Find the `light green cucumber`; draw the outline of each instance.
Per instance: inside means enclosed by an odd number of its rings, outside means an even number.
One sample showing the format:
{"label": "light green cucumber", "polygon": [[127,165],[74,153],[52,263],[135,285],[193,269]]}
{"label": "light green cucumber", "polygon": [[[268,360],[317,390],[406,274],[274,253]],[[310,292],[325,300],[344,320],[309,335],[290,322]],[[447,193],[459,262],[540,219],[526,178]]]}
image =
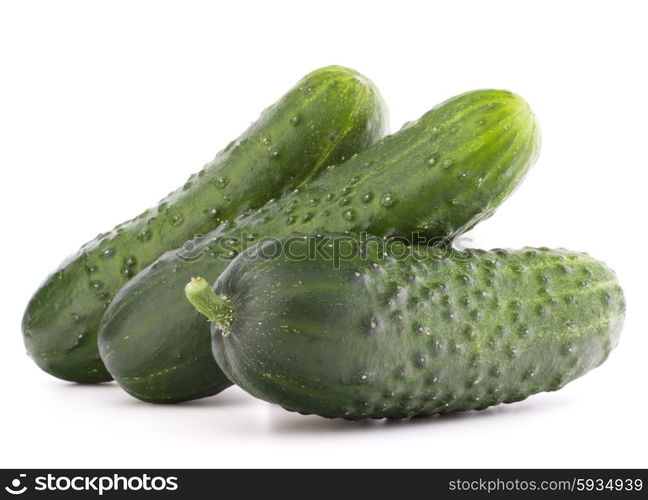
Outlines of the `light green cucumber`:
{"label": "light green cucumber", "polygon": [[117,295],[104,315],[98,336],[101,356],[114,379],[133,396],[150,402],[175,402],[201,397],[212,384],[230,383],[211,357],[208,324],[184,298],[183,288],[191,276],[201,276],[213,283],[236,253],[264,239],[283,236],[293,231],[309,233],[323,230],[415,238],[439,239],[446,243],[492,213],[520,182],[535,159],[539,144],[537,123],[526,102],[514,93],[497,90],[480,90],[457,96],[436,107],[408,126],[300,186],[294,191],[254,212],[235,219],[180,249],[168,252],[128,283]]}

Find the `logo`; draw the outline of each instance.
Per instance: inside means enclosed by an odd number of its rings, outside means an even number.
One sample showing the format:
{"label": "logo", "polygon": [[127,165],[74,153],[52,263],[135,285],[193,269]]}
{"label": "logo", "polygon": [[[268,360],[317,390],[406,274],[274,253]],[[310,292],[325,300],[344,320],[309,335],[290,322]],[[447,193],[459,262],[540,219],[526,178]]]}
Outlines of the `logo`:
{"label": "logo", "polygon": [[23,494],[27,489],[26,485],[21,488],[21,478],[25,478],[27,474],[20,474],[18,478],[14,478],[11,482],[11,486],[6,486],[5,489],[7,492],[13,495],[18,495]]}

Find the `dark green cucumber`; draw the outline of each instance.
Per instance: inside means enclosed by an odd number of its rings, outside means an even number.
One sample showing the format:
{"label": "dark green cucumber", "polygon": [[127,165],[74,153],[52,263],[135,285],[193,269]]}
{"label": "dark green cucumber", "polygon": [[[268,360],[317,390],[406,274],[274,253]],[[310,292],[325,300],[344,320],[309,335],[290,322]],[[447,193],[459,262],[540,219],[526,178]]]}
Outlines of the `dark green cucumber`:
{"label": "dark green cucumber", "polygon": [[383,135],[386,120],[383,102],[374,86],[358,72],[340,67],[326,67],[309,74],[275,104],[264,111],[259,120],[179,189],[162,200],[159,205],[87,243],[46,280],[30,301],[23,319],[23,334],[28,353],[43,370],[59,378],[79,382],[101,382],[111,378],[100,359],[97,347],[97,329],[105,309],[119,289],[133,276],[164,253],[246,211],[257,208],[314,175],[324,167],[340,161],[371,144]]}
{"label": "dark green cucumber", "polygon": [[416,231],[429,238],[450,238],[469,228],[492,211],[518,184],[535,158],[538,145],[537,124],[525,101],[508,91],[484,90],[467,93],[449,100],[400,131],[382,140],[289,194],[253,213],[234,220],[179,251],[169,252],[142,272],[120,291],[104,315],[99,336],[100,354],[113,377],[129,393],[141,399],[156,402],[174,402],[200,397],[215,380],[222,384],[226,379],[209,354],[209,327],[184,299],[183,288],[189,277],[199,275],[213,282],[236,253],[264,238],[286,235],[292,231],[313,232],[320,230],[361,232],[366,231],[382,236],[396,235],[407,236]]}
{"label": "dark green cucumber", "polygon": [[214,293],[204,280],[193,280],[187,287],[187,296],[215,323],[212,332],[214,357],[229,379],[252,395],[301,413],[352,419],[373,418],[402,418],[475,409],[518,401],[538,392],[556,390],[602,363],[617,343],[624,315],[624,297],[613,272],[606,265],[582,253],[549,249],[444,251],[407,247],[395,242],[385,252],[376,245],[331,239],[341,255],[353,255],[335,262],[315,248],[326,248],[321,237],[295,237],[261,244],[238,257],[217,280]]}

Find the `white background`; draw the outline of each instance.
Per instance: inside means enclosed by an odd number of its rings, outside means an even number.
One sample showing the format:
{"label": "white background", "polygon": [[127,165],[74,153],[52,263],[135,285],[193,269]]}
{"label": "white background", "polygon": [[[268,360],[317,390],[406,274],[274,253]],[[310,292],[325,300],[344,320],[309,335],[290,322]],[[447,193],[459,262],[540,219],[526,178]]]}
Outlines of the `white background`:
{"label": "white background", "polygon": [[[259,467],[647,467],[646,395],[648,280],[646,269],[646,205],[648,193],[647,17],[641,2],[406,2],[256,2],[32,1],[3,1],[0,8],[0,211],[2,223],[0,299],[0,467]],[[628,315],[620,345],[604,365],[556,393],[537,395],[521,403],[448,417],[389,423],[331,421],[288,413],[232,388],[213,398],[175,406],[152,406],[132,399],[113,384],[83,386],[62,382],[42,373],[24,353],[19,322],[29,297],[48,273],[86,240],[149,207],[209,160],[306,72],[327,64],[343,64],[360,70],[378,85],[390,107],[393,130],[449,96],[478,87],[508,88],[524,96],[538,115],[544,136],[541,158],[517,193],[490,219],[469,234],[476,247],[560,246],[589,252],[615,268],[627,295]]]}

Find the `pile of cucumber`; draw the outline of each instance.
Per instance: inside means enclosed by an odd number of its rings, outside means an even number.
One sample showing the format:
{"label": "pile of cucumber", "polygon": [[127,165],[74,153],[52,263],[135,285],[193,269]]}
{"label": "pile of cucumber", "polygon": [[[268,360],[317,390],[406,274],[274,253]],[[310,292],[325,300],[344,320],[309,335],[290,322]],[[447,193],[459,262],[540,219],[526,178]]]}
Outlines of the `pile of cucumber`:
{"label": "pile of cucumber", "polygon": [[154,207],[90,241],[49,276],[32,298],[23,317],[23,334],[28,353],[43,370],[59,378],[86,384],[114,379],[127,393],[146,402],[173,403],[214,395],[234,383],[254,396],[297,412],[333,418],[403,418],[468,410],[521,400],[534,393],[556,390],[603,362],[617,343],[626,309],[623,293],[612,270],[584,253],[542,248],[485,251],[453,249],[453,240],[490,215],[514,191],[536,159],[540,143],[537,121],[525,101],[511,92],[495,90],[470,91],[447,100],[392,135],[386,135],[386,109],[378,91],[368,79],[351,69],[334,66],[313,71],[262,114],[259,120],[178,189]]}

